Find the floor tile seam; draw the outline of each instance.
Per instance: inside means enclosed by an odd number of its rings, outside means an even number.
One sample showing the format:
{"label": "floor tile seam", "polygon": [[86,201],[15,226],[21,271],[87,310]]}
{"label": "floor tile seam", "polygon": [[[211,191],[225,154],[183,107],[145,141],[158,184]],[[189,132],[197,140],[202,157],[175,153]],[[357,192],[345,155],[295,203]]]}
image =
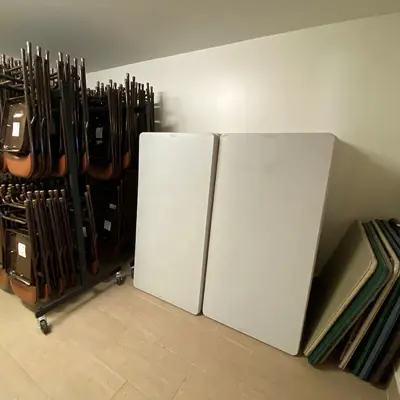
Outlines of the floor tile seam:
{"label": "floor tile seam", "polygon": [[4,349],[7,353],[15,362],[20,368],[23,372],[32,382],[36,387],[38,387],[41,392],[46,395],[49,400],[51,399],[51,397],[49,393],[43,388],[41,384],[34,379],[34,378],[16,358],[8,351],[3,347]]}
{"label": "floor tile seam", "polygon": [[196,365],[192,365],[191,368],[186,375],[184,379],[175,393],[171,400],[175,400],[176,397],[179,393],[181,389],[184,385],[185,383],[188,379],[193,370],[194,370],[195,366]]}
{"label": "floor tile seam", "polygon": [[132,382],[128,379],[127,378],[125,382],[112,397],[110,400],[116,399],[115,398],[118,394],[118,392],[122,389],[125,384],[128,384],[135,388],[135,389],[147,399],[149,399],[147,395],[141,390]]}

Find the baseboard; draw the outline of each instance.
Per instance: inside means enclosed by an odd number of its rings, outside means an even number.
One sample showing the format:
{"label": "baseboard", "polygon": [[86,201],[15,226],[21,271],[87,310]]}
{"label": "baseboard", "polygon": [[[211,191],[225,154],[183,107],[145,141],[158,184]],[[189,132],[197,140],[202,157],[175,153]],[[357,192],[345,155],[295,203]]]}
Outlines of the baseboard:
{"label": "baseboard", "polygon": [[386,392],[388,400],[400,400],[400,394],[396,378],[396,374],[393,374],[393,376],[390,382]]}

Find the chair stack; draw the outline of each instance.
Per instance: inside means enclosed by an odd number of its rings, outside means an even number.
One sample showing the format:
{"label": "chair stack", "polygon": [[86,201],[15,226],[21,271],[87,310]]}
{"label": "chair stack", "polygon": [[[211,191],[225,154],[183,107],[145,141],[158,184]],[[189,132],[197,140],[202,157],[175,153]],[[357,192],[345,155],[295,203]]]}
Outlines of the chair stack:
{"label": "chair stack", "polygon": [[8,291],[11,289],[25,304],[34,305],[41,301],[47,301],[62,294],[67,290],[75,286],[79,279],[75,261],[73,237],[69,217],[69,207],[65,187],[28,184],[2,184],[0,188],[0,221],[1,251],[0,284],[1,288]]}
{"label": "chair stack", "polygon": [[89,115],[88,144],[90,151],[90,159],[87,174],[92,190],[94,213],[95,217],[94,221],[98,235],[98,240],[102,242],[99,247],[104,255],[118,253],[122,248],[131,247],[134,242],[136,220],[139,134],[144,131],[153,132],[155,127],[154,112],[154,94],[152,86],[138,83],[127,74],[124,87],[110,80],[108,85],[98,82],[94,90],[89,90],[87,95]]}
{"label": "chair stack", "polygon": [[311,364],[320,364],[331,354],[335,354],[339,368],[347,369],[360,378],[376,384],[386,383],[392,371],[391,367],[400,350],[399,320],[400,310],[400,263],[400,225],[396,219],[376,220],[368,222],[356,222],[350,227],[325,267],[316,292],[312,299],[310,308],[314,313],[310,318],[312,328],[310,337],[304,352]]}
{"label": "chair stack", "polygon": [[0,287],[13,292],[29,305],[57,303],[71,289],[82,286],[90,288],[107,272],[104,260],[112,259],[114,266],[118,262],[115,257],[123,250],[127,250],[126,259],[132,259],[135,230],[139,133],[154,130],[154,94],[152,86],[138,83],[127,75],[123,86],[111,81],[106,85],[99,83],[94,90],[87,89],[85,59],[77,60],[59,52],[55,70],[51,67],[50,54],[39,47],[34,51],[30,42],[22,49],[20,61],[2,54],[0,63]]}

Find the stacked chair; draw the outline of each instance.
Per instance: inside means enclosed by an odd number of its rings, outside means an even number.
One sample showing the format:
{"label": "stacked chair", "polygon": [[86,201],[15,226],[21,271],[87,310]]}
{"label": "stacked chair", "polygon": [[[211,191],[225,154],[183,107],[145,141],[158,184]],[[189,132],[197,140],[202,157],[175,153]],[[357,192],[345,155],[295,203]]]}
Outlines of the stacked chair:
{"label": "stacked chair", "polygon": [[96,89],[88,91],[90,163],[88,169],[89,180],[92,190],[95,223],[101,250],[105,258],[118,252],[122,249],[132,246],[134,239],[136,220],[136,212],[139,134],[144,131],[153,132],[155,127],[154,116],[154,94],[152,86],[138,83],[127,74],[124,85],[118,85],[110,80],[107,86],[97,81]]}
{"label": "stacked chair", "polygon": [[316,292],[312,297],[310,309],[314,312],[310,315],[311,333],[304,352],[311,364],[320,364],[331,355],[341,369],[347,369],[360,378],[375,384],[386,384],[393,370],[393,365],[400,352],[400,233],[400,224],[396,219],[376,220],[368,222],[356,222],[350,227],[325,267]]}
{"label": "stacked chair", "polygon": [[4,290],[11,290],[20,297],[26,304],[33,305],[63,293],[68,289],[76,285],[78,277],[75,265],[73,241],[69,217],[68,200],[65,189],[48,189],[43,185],[39,186],[32,184],[2,184],[0,190],[1,244],[2,267],[1,274],[1,285]]}
{"label": "stacked chair", "polygon": [[93,91],[86,87],[86,63],[59,53],[55,70],[50,66],[50,54],[38,47],[34,52],[29,42],[26,49],[22,49],[20,61],[2,54],[0,63],[0,287],[15,294],[27,305],[33,308],[43,333],[51,331],[45,316],[47,312],[113,274],[120,285],[123,281],[118,263],[132,259],[135,230],[138,165],[138,140],[140,132],[154,130],[154,94],[152,86],[138,83],[127,75],[123,86],[110,81],[107,85],[99,83]]}

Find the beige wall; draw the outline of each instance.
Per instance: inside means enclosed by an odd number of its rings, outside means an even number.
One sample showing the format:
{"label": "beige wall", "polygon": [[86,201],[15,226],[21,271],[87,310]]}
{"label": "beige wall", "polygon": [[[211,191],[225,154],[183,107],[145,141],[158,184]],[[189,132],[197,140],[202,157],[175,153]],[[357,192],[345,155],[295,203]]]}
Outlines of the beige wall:
{"label": "beige wall", "polygon": [[97,80],[108,82],[109,78],[122,82],[126,72],[133,74],[141,81],[150,81],[161,94],[162,106],[162,130],[200,132],[332,132],[342,140],[336,156],[332,184],[330,188],[321,245],[319,264],[325,259],[349,222],[355,218],[400,215],[400,13],[386,16],[352,21],[293,32],[121,67],[89,74],[89,84],[94,85]]}

